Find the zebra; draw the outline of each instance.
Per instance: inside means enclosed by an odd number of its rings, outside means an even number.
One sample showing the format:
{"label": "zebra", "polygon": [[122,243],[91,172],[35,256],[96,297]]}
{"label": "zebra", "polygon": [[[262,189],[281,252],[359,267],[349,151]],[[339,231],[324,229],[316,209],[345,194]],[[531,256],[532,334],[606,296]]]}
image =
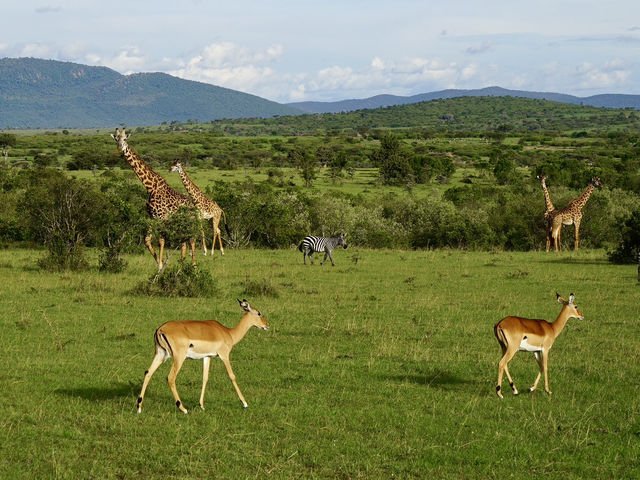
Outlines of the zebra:
{"label": "zebra", "polygon": [[313,259],[312,254],[315,252],[325,252],[324,259],[320,262],[320,266],[326,261],[327,257],[331,260],[332,266],[335,266],[331,253],[331,251],[337,246],[341,244],[345,250],[347,247],[346,234],[342,233],[337,236],[331,238],[315,236],[308,236],[304,238],[298,248],[303,254],[303,261],[306,266],[306,258],[308,255],[313,265]]}

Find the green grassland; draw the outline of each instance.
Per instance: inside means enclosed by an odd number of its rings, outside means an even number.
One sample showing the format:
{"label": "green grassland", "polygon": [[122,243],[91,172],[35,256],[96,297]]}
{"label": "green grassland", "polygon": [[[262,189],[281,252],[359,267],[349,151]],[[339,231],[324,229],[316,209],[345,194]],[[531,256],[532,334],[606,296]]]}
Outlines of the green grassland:
{"label": "green grassland", "polygon": [[[129,266],[122,274],[43,272],[35,264],[42,251],[10,249],[0,251],[0,273],[3,277],[0,346],[4,367],[0,376],[6,410],[0,421],[0,478],[143,478],[148,479],[243,478],[469,478],[640,478],[640,363],[637,267],[608,264],[604,251],[500,253],[479,252],[370,250],[351,248],[334,252],[337,267],[304,265],[298,250],[227,250],[226,256],[198,257],[199,268],[212,272],[218,286],[209,298],[178,299],[139,297],[131,293],[135,285],[153,275],[154,264],[149,254],[128,256]],[[136,402],[143,376],[153,357],[153,331],[166,320],[212,318],[233,326],[242,316],[235,298],[247,297],[272,325],[269,331],[252,330],[234,349],[230,360],[249,407],[243,409],[220,362],[214,359],[203,412],[197,406],[201,383],[201,361],[187,361],[178,377],[178,390],[190,414],[179,413],[165,380],[170,362],[161,367],[151,381],[141,415],[136,415]],[[532,394],[511,395],[505,381],[505,400],[494,395],[500,351],[491,327],[508,314],[553,320],[560,311],[554,292],[573,293],[586,319],[570,321],[550,353],[550,397],[540,388]],[[525,392],[538,371],[532,355],[520,352],[509,368],[520,391]],[[268,285],[263,296],[255,284]]]}

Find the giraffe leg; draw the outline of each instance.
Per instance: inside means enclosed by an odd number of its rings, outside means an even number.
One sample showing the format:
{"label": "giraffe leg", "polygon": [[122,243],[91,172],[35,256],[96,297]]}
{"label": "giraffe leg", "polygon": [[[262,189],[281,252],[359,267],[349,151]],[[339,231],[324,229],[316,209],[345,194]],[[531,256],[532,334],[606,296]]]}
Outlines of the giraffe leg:
{"label": "giraffe leg", "polygon": [[204,256],[208,255],[207,254],[207,245],[206,243],[204,230],[201,230],[202,245],[203,247],[204,252]]}
{"label": "giraffe leg", "polygon": [[191,238],[190,240],[191,254],[191,264],[195,266],[196,264],[196,242],[195,238]]}
{"label": "giraffe leg", "polygon": [[164,254],[165,240],[162,236],[159,239],[159,244],[160,246],[159,251],[159,255],[157,259],[158,267],[159,270],[163,270],[162,269],[164,265]]}
{"label": "giraffe leg", "polygon": [[578,250],[579,238],[579,233],[581,218],[575,218],[574,221],[575,230],[574,231],[574,250]]}
{"label": "giraffe leg", "polygon": [[149,234],[145,236],[145,244],[148,249],[152,255],[155,261],[157,262],[157,256],[155,251],[151,242],[152,237],[151,234]]}
{"label": "giraffe leg", "polygon": [[[216,234],[218,238],[221,255],[224,255],[224,250],[221,237],[221,231],[217,226],[216,229]],[[213,252],[213,248],[212,246],[212,250]]]}

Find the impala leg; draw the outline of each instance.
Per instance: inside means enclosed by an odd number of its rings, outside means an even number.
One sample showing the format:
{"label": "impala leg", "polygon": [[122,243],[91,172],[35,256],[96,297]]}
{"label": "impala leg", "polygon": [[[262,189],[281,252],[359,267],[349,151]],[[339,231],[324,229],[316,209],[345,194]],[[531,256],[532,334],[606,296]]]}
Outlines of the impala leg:
{"label": "impala leg", "polygon": [[551,394],[551,392],[549,388],[548,371],[548,350],[547,352],[546,350],[542,352],[542,363],[545,381],[545,391],[547,394]]}
{"label": "impala leg", "polygon": [[[499,397],[503,398],[501,391],[501,387],[503,374],[507,366],[508,363],[513,357],[517,351],[517,349],[507,349],[505,353],[499,363],[498,368],[498,380],[496,388],[496,392]],[[517,390],[514,389],[514,393],[517,393]],[[508,373],[507,375],[509,378],[510,376]]]}
{"label": "impala leg", "polygon": [[187,414],[187,409],[183,406],[176,388],[176,378],[186,357],[186,351],[178,355],[178,352],[174,352],[173,365],[171,370],[168,376],[167,380],[176,402],[176,406],[184,413]]}
{"label": "impala leg", "polygon": [[514,395],[518,395],[519,393],[517,389],[509,372],[507,363],[506,365],[505,363],[504,370],[504,371],[508,379],[510,386],[512,389]]}
{"label": "impala leg", "polygon": [[543,372],[543,365],[542,361],[541,352],[534,352],[534,355],[539,367],[539,371],[537,376],[533,384],[527,391],[532,392],[536,389]]}
{"label": "impala leg", "polygon": [[203,376],[202,389],[199,404],[202,410],[204,410],[204,399],[205,389],[208,381],[210,366],[210,357],[203,357]]}
{"label": "impala leg", "polygon": [[241,392],[237,384],[235,375],[232,370],[229,360],[229,358],[225,355],[220,354],[219,357],[223,362],[227,371],[229,377],[234,387],[239,398],[243,404],[244,408],[247,408],[247,404],[244,397]]}
{"label": "impala leg", "polygon": [[144,396],[147,387],[152,376],[159,366],[164,362],[165,358],[165,353],[163,349],[157,348],[156,353],[152,362],[149,368],[145,373],[143,383],[140,394],[137,401],[137,413],[141,413],[141,409]]}

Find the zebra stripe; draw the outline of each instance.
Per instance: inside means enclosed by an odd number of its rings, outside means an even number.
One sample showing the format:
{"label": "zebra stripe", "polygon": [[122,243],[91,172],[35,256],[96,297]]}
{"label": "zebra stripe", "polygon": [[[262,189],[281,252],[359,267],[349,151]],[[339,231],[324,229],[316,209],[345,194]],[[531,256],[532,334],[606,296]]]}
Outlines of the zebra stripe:
{"label": "zebra stripe", "polygon": [[315,252],[324,252],[325,254],[324,259],[320,262],[321,266],[326,260],[328,256],[331,261],[333,267],[334,263],[331,253],[338,245],[342,245],[346,249],[347,247],[346,234],[340,234],[335,237],[330,237],[308,236],[304,238],[298,248],[303,254],[303,261],[306,266],[306,258],[308,255],[313,265],[313,259],[312,254]]}

